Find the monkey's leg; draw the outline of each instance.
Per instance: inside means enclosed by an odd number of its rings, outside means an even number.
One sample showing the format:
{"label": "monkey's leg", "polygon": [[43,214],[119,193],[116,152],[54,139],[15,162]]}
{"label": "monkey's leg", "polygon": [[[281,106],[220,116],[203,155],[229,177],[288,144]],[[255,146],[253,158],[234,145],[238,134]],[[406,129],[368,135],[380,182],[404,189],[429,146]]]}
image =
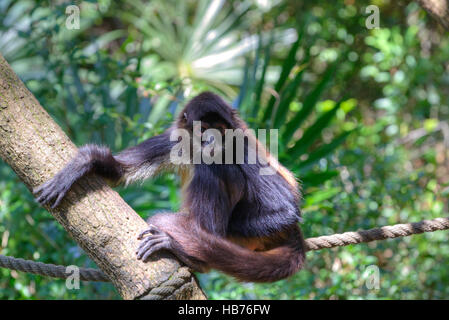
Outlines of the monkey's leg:
{"label": "monkey's leg", "polygon": [[138,258],[145,260],[154,252],[161,249],[169,250],[187,265],[200,272],[204,272],[211,268],[217,269],[235,277],[241,281],[264,282],[276,281],[290,276],[296,272],[303,266],[305,258],[305,252],[301,233],[298,227],[294,226],[281,237],[275,237],[275,247],[269,251],[256,252],[235,244],[224,238],[208,233],[196,225],[186,214],[158,214],[150,219],[149,223],[153,226],[141,233],[141,238],[148,234],[152,234],[149,240],[144,239],[137,251]]}
{"label": "monkey's leg", "polygon": [[150,255],[159,250],[165,249],[168,250],[173,250],[173,240],[166,232],[162,231],[155,226],[150,224],[148,229],[144,231],[139,235],[138,239],[142,240],[137,251],[138,259],[140,260],[146,261]]}
{"label": "monkey's leg", "polygon": [[184,247],[188,241],[198,241],[198,239],[186,238],[182,236],[190,231],[185,228],[186,224],[189,224],[187,215],[182,213],[164,213],[162,214],[158,214],[148,219],[149,227],[138,235],[138,239],[142,240],[136,252],[138,259],[145,261],[155,252],[161,250],[167,250],[171,252],[186,265],[199,272],[207,272],[208,269],[204,261],[199,260],[195,255],[189,254],[189,250]]}

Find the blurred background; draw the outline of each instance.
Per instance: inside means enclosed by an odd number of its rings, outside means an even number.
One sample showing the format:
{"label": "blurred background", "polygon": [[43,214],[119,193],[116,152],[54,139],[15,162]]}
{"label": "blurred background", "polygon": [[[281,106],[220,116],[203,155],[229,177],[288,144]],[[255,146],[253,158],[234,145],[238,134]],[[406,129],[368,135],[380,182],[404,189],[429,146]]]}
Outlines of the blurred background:
{"label": "blurred background", "polygon": [[[279,159],[302,181],[304,220],[302,227],[306,237],[311,237],[446,216],[448,212],[449,180],[449,33],[415,1],[372,0],[316,1],[253,0],[229,1],[124,0],[56,1],[2,0],[0,4],[0,52],[43,106],[78,146],[90,142],[103,143],[118,151],[163,131],[188,99],[204,90],[210,90],[220,94],[237,109],[252,128],[280,129]],[[307,269],[288,279],[271,284],[243,284],[215,271],[197,276],[209,298],[217,299],[449,299],[449,248],[447,232],[436,232],[410,237],[308,253]],[[47,263],[96,267],[47,211],[37,205],[30,193],[7,165],[0,161],[0,253]],[[67,290],[64,281],[0,269],[0,299],[111,299],[120,297],[111,284],[82,282],[80,290]],[[179,181],[174,174],[166,174],[154,180],[119,191],[125,200],[144,218],[161,211],[176,211],[180,204]],[[375,4],[379,9],[379,28],[368,29],[366,7]],[[379,287],[368,289],[365,270],[376,265],[380,273]],[[79,29],[73,29],[66,8],[75,4],[80,12]]]}

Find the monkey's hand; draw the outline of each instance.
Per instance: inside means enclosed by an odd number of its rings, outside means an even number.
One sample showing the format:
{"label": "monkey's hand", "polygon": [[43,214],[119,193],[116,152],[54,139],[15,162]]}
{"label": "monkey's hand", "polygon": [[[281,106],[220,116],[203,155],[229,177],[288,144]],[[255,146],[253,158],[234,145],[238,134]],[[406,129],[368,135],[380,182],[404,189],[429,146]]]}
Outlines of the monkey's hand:
{"label": "monkey's hand", "polygon": [[72,186],[73,182],[60,172],[51,179],[38,187],[33,189],[33,194],[37,195],[40,194],[37,198],[36,201],[42,205],[46,204],[50,204],[52,209],[58,206],[70,188]]}
{"label": "monkey's hand", "polygon": [[150,224],[148,229],[142,232],[138,237],[141,242],[136,252],[138,260],[146,261],[154,252],[164,249],[169,250],[173,250],[173,239],[166,233],[155,226]]}

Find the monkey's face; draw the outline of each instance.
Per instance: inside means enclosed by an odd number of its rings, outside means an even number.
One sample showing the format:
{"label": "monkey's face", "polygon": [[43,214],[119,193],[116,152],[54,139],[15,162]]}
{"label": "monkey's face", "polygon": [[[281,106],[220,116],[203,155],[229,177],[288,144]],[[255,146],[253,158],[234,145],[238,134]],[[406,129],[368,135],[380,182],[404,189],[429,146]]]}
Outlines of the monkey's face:
{"label": "monkey's face", "polygon": [[191,100],[185,107],[178,118],[177,124],[177,128],[186,129],[190,134],[192,145],[193,154],[202,153],[204,161],[204,156],[211,158],[215,161],[220,161],[223,157],[225,148],[228,144],[225,141],[225,130],[230,129],[243,128],[244,126],[238,116],[237,112],[223,101],[219,96],[209,92],[204,92]]}
{"label": "monkey's face", "polygon": [[191,143],[191,149],[193,153],[194,159],[203,159],[204,162],[208,164],[215,163],[223,163],[223,152],[225,145],[225,131],[232,128],[230,124],[218,114],[214,112],[210,112],[205,114],[199,115],[195,118],[186,113],[183,117],[182,121],[177,123],[190,133]]}
{"label": "monkey's face", "polygon": [[230,125],[223,119],[219,115],[214,113],[210,113],[202,117],[198,122],[196,120],[193,126],[193,139],[197,138],[201,146],[203,157],[210,155],[211,157],[215,157],[224,150],[224,138],[226,129],[230,129]]}
{"label": "monkey's face", "polygon": [[216,113],[210,113],[200,118],[200,127],[201,135],[206,135],[206,137],[210,137],[213,130],[214,129],[223,137],[226,129],[230,129],[230,125]]}

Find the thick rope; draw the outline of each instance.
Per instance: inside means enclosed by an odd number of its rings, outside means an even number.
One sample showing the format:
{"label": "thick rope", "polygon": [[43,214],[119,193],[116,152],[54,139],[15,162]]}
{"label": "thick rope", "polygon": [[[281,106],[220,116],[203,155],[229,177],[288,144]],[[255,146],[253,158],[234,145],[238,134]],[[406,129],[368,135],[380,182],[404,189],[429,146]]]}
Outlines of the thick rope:
{"label": "thick rope", "polygon": [[[32,261],[8,256],[0,255],[0,267],[7,268],[13,270],[21,271],[40,275],[52,277],[65,279],[72,275],[72,272],[67,272],[67,267],[65,266],[50,264],[46,264],[39,262]],[[79,268],[80,279],[84,281],[96,281],[105,282],[109,281],[106,275],[101,271],[97,269],[85,268]]]}
{"label": "thick rope", "polygon": [[[72,272],[68,272],[66,266],[42,263],[8,256],[0,255],[0,267],[7,268],[13,270],[26,272],[39,275],[65,279],[72,275]],[[181,267],[166,281],[162,283],[157,287],[151,289],[143,298],[146,300],[155,300],[168,299],[192,277],[187,267]],[[85,281],[109,282],[110,281],[107,277],[101,270],[89,268],[79,268],[79,272],[80,280]]]}
{"label": "thick rope", "polygon": [[416,223],[400,224],[389,226],[387,226],[354,232],[345,232],[345,233],[306,239],[306,251],[319,250],[325,248],[330,248],[379,240],[383,240],[391,238],[403,237],[426,232],[432,232],[440,230],[445,230],[449,229],[449,218],[438,218],[431,220],[424,220]]}
{"label": "thick rope", "polygon": [[170,299],[176,291],[184,285],[188,283],[188,281],[191,277],[191,273],[189,271],[188,267],[181,267],[166,281],[161,284],[157,287],[153,288],[146,294],[139,299],[146,300],[155,300]]}
{"label": "thick rope", "polygon": [[[410,235],[449,229],[449,218],[437,218],[432,220],[424,220],[416,223],[400,224],[358,231],[306,239],[305,242],[307,251],[344,246],[348,245],[400,237],[410,236]],[[46,276],[66,279],[72,273],[67,273],[65,266],[49,264],[0,255],[0,267]],[[155,300],[168,299],[181,287],[186,284],[191,275],[187,267],[181,267],[166,281],[151,290],[141,298]],[[80,274],[80,279],[86,281],[101,281],[106,282],[110,280],[106,276],[101,270],[86,268],[79,268]]]}

